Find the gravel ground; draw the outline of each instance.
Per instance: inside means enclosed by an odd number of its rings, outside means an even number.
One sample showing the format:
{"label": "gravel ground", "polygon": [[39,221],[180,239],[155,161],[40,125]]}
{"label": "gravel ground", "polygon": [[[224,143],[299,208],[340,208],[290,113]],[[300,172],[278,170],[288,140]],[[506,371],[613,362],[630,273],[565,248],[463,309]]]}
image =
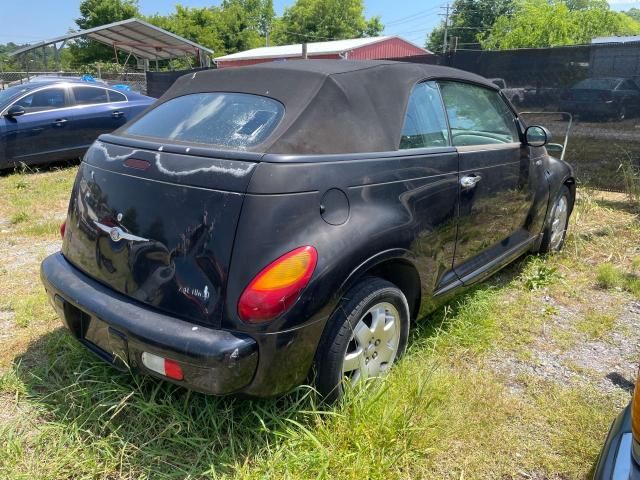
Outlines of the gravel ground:
{"label": "gravel ground", "polygon": [[[529,346],[530,354],[526,359],[516,357],[513,352],[497,351],[489,358],[487,363],[498,372],[506,376],[509,386],[515,394],[522,389],[520,378],[523,374],[564,385],[580,385],[591,384],[604,393],[612,393],[619,389],[632,391],[639,365],[637,352],[640,351],[640,301],[630,300],[624,305],[621,314],[617,316],[613,328],[600,339],[590,339],[575,329],[575,322],[582,314],[555,301],[550,296],[544,296],[541,300],[545,305],[553,307],[556,311],[545,325],[543,333]],[[574,339],[569,347],[563,342],[559,342],[553,334],[553,330],[563,332],[565,338],[571,335]],[[595,291],[591,300],[593,304],[606,300],[607,293]]]}
{"label": "gravel ground", "polygon": [[51,254],[60,249],[60,240],[45,240],[22,237],[12,237],[8,240],[0,240],[0,251],[3,252],[3,257],[0,263],[0,267],[10,271],[26,267],[38,262],[39,257]]}

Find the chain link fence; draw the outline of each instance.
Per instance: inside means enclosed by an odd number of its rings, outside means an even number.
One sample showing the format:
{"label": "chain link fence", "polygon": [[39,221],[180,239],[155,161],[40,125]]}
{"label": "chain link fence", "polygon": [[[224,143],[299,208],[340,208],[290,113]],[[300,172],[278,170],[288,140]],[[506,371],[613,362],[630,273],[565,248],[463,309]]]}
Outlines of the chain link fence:
{"label": "chain link fence", "polygon": [[[17,71],[13,72],[0,72],[0,90],[7,88],[11,86],[20,84],[44,77],[63,78],[76,78],[81,77],[83,73],[76,71],[44,72],[36,72]],[[120,84],[129,86],[133,90],[146,94],[147,88],[146,74],[137,72],[131,73],[126,72],[124,73],[104,73],[91,75],[97,80],[101,80],[110,85]]]}
{"label": "chain link fence", "polygon": [[[617,191],[629,191],[629,182],[639,181],[640,163],[640,42],[596,44],[582,46],[496,51],[459,50],[445,55],[431,55],[409,59],[416,62],[445,65],[469,71],[494,80],[518,110],[533,112],[523,115],[528,124],[541,124],[553,133],[553,142],[563,143],[569,124],[569,117],[560,112],[569,112],[574,120],[569,133],[565,157],[574,167],[580,183],[596,188]],[[539,114],[535,112],[557,112],[557,115]]]}

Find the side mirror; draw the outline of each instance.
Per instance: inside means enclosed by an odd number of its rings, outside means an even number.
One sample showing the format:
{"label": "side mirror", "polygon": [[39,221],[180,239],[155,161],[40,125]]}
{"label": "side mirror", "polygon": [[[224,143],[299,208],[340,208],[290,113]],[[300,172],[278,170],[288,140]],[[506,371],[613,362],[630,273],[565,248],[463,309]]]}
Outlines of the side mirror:
{"label": "side mirror", "polygon": [[25,113],[25,109],[21,105],[13,104],[15,105],[11,106],[5,114],[5,116],[13,118],[14,117],[20,116],[24,114]]}
{"label": "side mirror", "polygon": [[525,142],[528,146],[537,147],[542,147],[546,145],[551,139],[551,134],[546,128],[539,126],[529,126],[525,131]]}

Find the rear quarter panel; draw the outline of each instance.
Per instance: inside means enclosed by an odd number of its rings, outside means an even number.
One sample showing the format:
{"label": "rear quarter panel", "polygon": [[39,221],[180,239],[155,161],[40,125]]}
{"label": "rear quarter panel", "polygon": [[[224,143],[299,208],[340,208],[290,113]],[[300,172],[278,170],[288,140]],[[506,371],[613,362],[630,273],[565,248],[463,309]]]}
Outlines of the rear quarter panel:
{"label": "rear quarter panel", "polygon": [[[236,236],[229,277],[226,318],[231,322],[230,328],[261,332],[277,332],[324,320],[331,314],[341,296],[344,283],[362,265],[382,252],[393,251],[412,263],[419,272],[424,294],[430,294],[444,273],[452,267],[458,192],[458,158],[454,148],[427,149],[409,154],[400,152],[378,156],[323,157],[320,161],[308,158],[306,163],[292,158],[274,164],[268,161],[258,164],[248,187]],[[265,266],[285,253],[301,245],[313,245],[318,251],[318,263],[312,280],[299,300],[287,314],[263,326],[246,326],[237,317],[237,302],[244,288]],[[348,218],[340,225],[329,224],[322,218],[321,207],[323,197],[330,188],[344,192],[348,202]]]}

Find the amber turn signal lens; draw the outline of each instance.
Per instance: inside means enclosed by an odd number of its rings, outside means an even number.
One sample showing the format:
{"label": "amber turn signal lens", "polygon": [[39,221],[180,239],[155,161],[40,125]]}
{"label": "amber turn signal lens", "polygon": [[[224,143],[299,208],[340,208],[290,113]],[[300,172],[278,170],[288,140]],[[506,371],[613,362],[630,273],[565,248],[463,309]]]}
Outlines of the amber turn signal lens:
{"label": "amber turn signal lens", "polygon": [[636,381],[636,383],[631,404],[631,420],[633,437],[636,442],[640,442],[640,393],[639,389],[640,375]]}
{"label": "amber turn signal lens", "polygon": [[258,323],[272,320],[286,311],[298,298],[300,293],[307,285],[315,269],[317,261],[317,250],[311,246],[305,246],[296,249],[284,255],[273,262],[259,273],[243,292],[238,303],[238,313],[241,319],[248,323]]}

